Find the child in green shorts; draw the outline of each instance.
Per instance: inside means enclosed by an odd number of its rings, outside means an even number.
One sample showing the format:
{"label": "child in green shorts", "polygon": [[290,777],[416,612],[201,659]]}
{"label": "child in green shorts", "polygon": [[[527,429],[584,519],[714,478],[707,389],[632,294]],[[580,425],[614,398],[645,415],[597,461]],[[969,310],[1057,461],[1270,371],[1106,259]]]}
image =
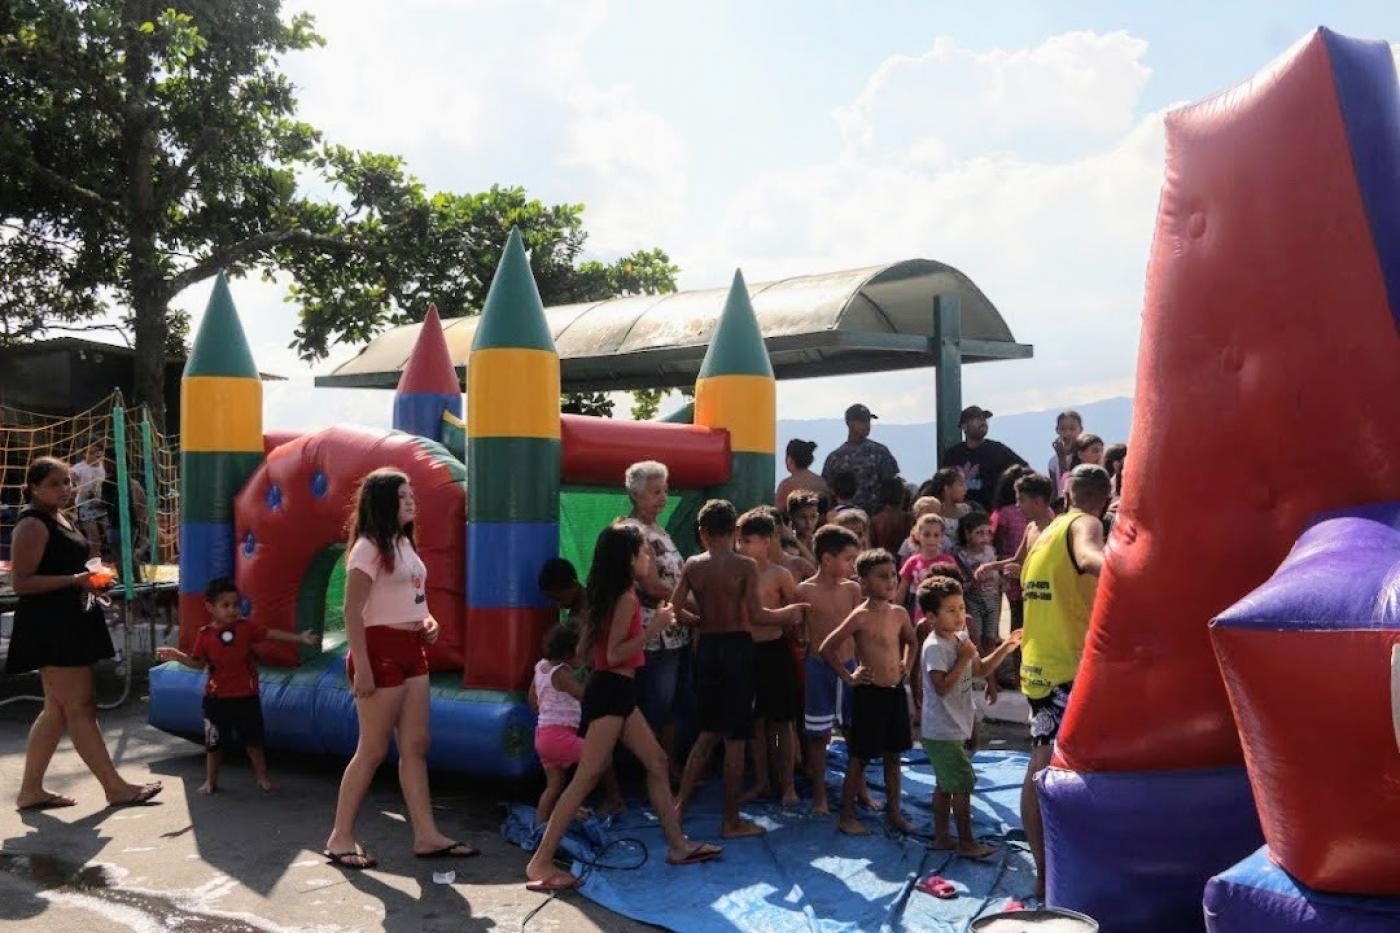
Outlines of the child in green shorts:
{"label": "child in green shorts", "polygon": [[[963,743],[972,736],[974,721],[973,679],[987,676],[1021,641],[1021,630],[1013,631],[1010,638],[989,655],[981,658],[967,631],[967,611],[961,584],[947,577],[933,575],[922,582],[916,595],[926,622],[931,620],[933,629],[923,643],[920,654],[923,688],[921,742],[938,781],[933,796],[934,834],[933,849],[955,849],[960,856],[982,859],[996,853],[996,848],[978,841],[971,832],[970,797],[976,779]],[[948,831],[950,810],[956,824],[958,839],[956,846]]]}

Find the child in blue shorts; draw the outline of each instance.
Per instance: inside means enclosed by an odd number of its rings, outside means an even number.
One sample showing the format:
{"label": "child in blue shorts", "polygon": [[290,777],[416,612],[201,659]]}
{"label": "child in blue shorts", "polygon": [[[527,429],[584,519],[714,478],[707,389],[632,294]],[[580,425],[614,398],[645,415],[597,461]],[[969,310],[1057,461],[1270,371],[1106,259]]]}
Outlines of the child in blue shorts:
{"label": "child in blue shorts", "polygon": [[[829,524],[817,530],[813,540],[814,553],[818,563],[817,574],[797,585],[795,599],[809,604],[804,620],[808,653],[805,663],[804,726],[807,771],[813,790],[813,813],[829,814],[825,776],[826,750],[843,705],[847,712],[839,717],[843,726],[849,722],[850,690],[845,690],[835,672],[820,656],[820,645],[859,604],[862,598],[860,585],[852,579],[859,543],[852,531]],[[849,645],[844,645],[847,656],[841,659],[848,670],[855,670],[855,661]]]}
{"label": "child in blue shorts", "polygon": [[[955,849],[960,856],[981,859],[996,853],[996,848],[976,840],[971,829],[970,796],[976,780],[964,743],[971,737],[974,723],[974,677],[985,677],[1020,644],[1021,630],[1014,630],[1010,638],[989,655],[981,658],[976,645],[968,635],[968,616],[962,585],[946,576],[928,577],[918,588],[918,601],[926,622],[931,621],[933,630],[924,641],[919,655],[924,689],[920,732],[923,746],[938,783],[933,795],[934,849]],[[956,824],[958,839],[956,845],[949,833],[950,811]]]}

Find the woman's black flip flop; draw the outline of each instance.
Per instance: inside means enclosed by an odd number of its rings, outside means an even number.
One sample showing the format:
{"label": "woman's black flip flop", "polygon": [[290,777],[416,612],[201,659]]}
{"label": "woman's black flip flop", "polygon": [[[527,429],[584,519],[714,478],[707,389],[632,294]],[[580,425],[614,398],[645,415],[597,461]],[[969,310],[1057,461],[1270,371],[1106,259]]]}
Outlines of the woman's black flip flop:
{"label": "woman's black flip flop", "polygon": [[[422,853],[415,853],[415,858],[426,859],[451,858],[466,858],[476,856],[480,854],[478,850],[466,843],[460,842],[453,842],[436,850]],[[465,852],[458,852],[457,849],[465,849]]]}

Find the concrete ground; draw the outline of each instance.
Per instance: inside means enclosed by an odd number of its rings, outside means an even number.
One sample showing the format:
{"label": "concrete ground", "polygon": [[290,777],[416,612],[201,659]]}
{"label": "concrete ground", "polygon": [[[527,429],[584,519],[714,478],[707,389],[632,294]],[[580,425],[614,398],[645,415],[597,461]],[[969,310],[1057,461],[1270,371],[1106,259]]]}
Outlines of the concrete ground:
{"label": "concrete ground", "polygon": [[[330,824],[340,772],[336,761],[270,752],[270,771],[282,786],[274,796],[257,790],[245,760],[235,753],[225,764],[219,794],[209,799],[195,793],[204,773],[202,748],[147,726],[146,703],[139,686],[124,707],[99,715],[110,751],[128,780],[162,780],[165,788],[152,807],[107,810],[100,790],[65,739],[50,769],[49,788],[79,798],[76,808],[16,813],[11,800],[22,774],[25,738],[38,704],[20,703],[0,707],[0,784],[7,794],[0,808],[0,925],[7,930],[117,931],[177,929],[186,933],[240,933],[257,930],[353,931],[519,930],[525,917],[548,898],[523,890],[524,852],[501,840],[499,801],[528,798],[534,790],[435,774],[433,790],[441,829],[482,849],[481,857],[449,863],[415,860],[393,769],[384,769],[360,815],[359,836],[381,861],[378,869],[347,873],[328,866],[319,853]],[[650,930],[575,895],[557,898],[529,921],[527,930]],[[0,683],[4,696],[38,691],[35,678],[9,678]],[[434,870],[457,872],[452,884],[434,883]],[[120,687],[104,683],[99,695],[113,696]]]}

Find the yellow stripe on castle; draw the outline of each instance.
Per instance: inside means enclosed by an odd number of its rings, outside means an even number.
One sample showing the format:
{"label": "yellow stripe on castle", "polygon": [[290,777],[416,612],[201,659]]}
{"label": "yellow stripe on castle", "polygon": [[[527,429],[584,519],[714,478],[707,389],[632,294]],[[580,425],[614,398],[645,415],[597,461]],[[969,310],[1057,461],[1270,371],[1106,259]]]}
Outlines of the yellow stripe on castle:
{"label": "yellow stripe on castle", "polygon": [[774,454],[776,442],[776,382],[770,377],[751,375],[719,375],[697,380],[695,395],[694,423],[702,426],[728,429],[732,452]]}
{"label": "yellow stripe on castle", "polygon": [[262,411],[262,389],[260,380],[254,378],[221,376],[189,376],[182,380],[180,439],[183,450],[194,452],[261,452],[263,448]]}
{"label": "yellow stripe on castle", "polygon": [[557,354],[545,350],[510,348],[491,348],[473,351],[469,357],[466,383],[468,416],[467,431],[469,437],[526,437],[560,439],[559,399],[561,388],[560,362]]}

